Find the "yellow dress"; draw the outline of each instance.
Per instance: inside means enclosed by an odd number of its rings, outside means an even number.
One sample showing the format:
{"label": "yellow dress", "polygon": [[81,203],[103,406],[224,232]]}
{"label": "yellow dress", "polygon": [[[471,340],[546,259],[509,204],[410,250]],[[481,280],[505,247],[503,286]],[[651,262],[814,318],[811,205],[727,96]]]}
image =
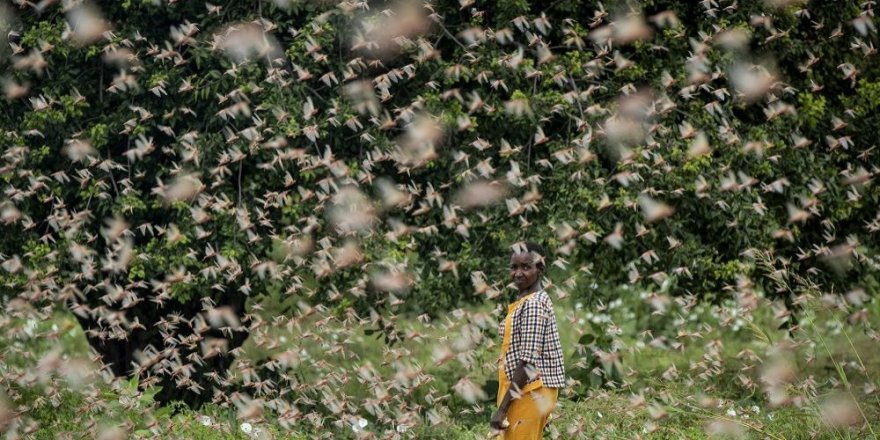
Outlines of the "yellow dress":
{"label": "yellow dress", "polygon": [[[512,401],[507,414],[509,425],[503,433],[498,436],[498,440],[534,440],[541,439],[543,430],[556,403],[559,389],[544,387],[540,378],[523,387],[521,397]],[[517,308],[526,300],[535,293],[531,293],[509,305],[505,322],[501,353],[499,361],[499,386],[496,405],[500,405],[511,384],[504,367],[504,360],[511,343],[512,325],[512,317]]]}

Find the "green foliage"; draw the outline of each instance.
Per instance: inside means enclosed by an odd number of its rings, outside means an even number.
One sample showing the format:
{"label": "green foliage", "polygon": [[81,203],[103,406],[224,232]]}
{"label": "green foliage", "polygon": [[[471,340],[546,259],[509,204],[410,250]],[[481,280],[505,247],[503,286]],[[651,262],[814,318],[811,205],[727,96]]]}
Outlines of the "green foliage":
{"label": "green foliage", "polygon": [[[124,310],[107,292],[117,285],[142,300],[125,311],[150,329],[167,318],[153,304],[172,301],[185,322],[200,322],[203,303],[266,305],[288,318],[316,308],[338,319],[369,319],[370,338],[396,346],[403,338],[396,315],[440,317],[460,307],[506,301],[510,244],[525,238],[547,244],[552,293],[581,301],[587,310],[642,291],[627,307],[639,329],[673,339],[679,317],[662,316],[648,303],[658,295],[729,304],[732,286],[752,285],[789,305],[804,292],[779,287],[779,277],[796,275],[825,292],[878,291],[876,219],[880,194],[874,182],[880,87],[875,30],[862,35],[854,25],[870,1],[811,2],[808,15],[794,6],[777,10],[763,2],[741,2],[708,11],[682,0],[648,0],[601,6],[597,1],[496,0],[486,3],[437,2],[432,8],[441,17],[425,37],[411,36],[390,56],[356,45],[369,30],[361,20],[381,23],[382,16],[346,10],[348,3],[292,2],[224,3],[216,13],[203,3],[128,0],[100,6],[114,31],[89,43],[76,43],[60,5],[49,3],[45,12],[17,12],[16,31],[6,36],[21,52],[0,60],[6,80],[29,86],[26,96],[9,99],[0,117],[3,234],[0,255],[21,257],[22,271],[0,270],[4,302],[16,294],[29,303],[80,301],[99,313]],[[269,26],[279,59],[232,60],[217,46],[228,25],[256,22]],[[593,352],[619,353],[607,329],[584,323],[578,373],[582,383],[619,382],[621,370],[598,364]],[[621,17],[629,6],[651,17],[663,11],[674,11],[678,25],[648,24],[652,38],[619,44],[595,44],[610,21]],[[339,202],[340,187],[363,193],[376,220],[363,230],[345,231],[330,212]],[[745,100],[730,74],[739,62],[761,64],[775,76],[759,99]],[[422,113],[437,120],[439,135],[423,163],[400,154]],[[482,209],[462,209],[456,195],[477,179],[504,184],[507,192]],[[640,123],[615,134],[613,121],[650,88]],[[674,215],[651,220],[641,205],[647,195],[674,210]],[[409,275],[413,283],[400,287],[376,286],[377,272]],[[722,29],[747,32],[746,46],[726,49]],[[827,256],[851,245],[856,251],[839,272]],[[166,199],[188,173],[197,177],[198,187]],[[774,265],[765,271],[752,256],[772,250]],[[356,244],[354,263],[343,265],[341,254],[349,240]],[[438,388],[447,393],[459,374],[444,372]],[[69,152],[73,140],[95,149],[85,157]],[[403,196],[388,203],[380,177]],[[708,151],[693,151],[698,132],[705,136]],[[362,101],[350,90],[359,83],[369,96]],[[109,223],[126,230],[111,238]],[[506,28],[512,41],[497,38]],[[828,36],[839,25],[843,37]],[[542,13],[549,27],[538,29]]]}
{"label": "green foliage", "polygon": [[[596,322],[589,322],[592,331],[581,336],[571,357],[583,364],[573,369],[569,374],[574,379],[580,381],[584,388],[576,391],[581,395],[586,395],[586,389],[593,387],[600,387],[607,384],[612,386],[616,383],[620,383],[622,379],[621,362],[620,358],[614,361],[601,359],[596,353],[599,351],[609,356],[620,356],[613,346],[613,337],[605,332]],[[578,356],[579,351],[584,354]]]}
{"label": "green foliage", "polygon": [[798,95],[800,119],[806,128],[813,130],[816,129],[819,123],[827,118],[826,114],[826,99],[822,96],[806,92],[802,92]]}

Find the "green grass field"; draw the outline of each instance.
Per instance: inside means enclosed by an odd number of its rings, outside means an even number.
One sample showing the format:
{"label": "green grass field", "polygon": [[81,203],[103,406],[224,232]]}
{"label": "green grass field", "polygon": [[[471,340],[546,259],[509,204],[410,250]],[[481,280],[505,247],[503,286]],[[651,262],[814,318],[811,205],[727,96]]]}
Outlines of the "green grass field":
{"label": "green grass field", "polygon": [[[577,355],[577,342],[592,322],[615,336],[612,343],[618,346],[624,381],[613,387],[584,389],[576,386],[563,391],[546,438],[677,438],[872,439],[880,428],[880,401],[874,388],[880,358],[870,331],[858,331],[859,326],[841,326],[839,313],[807,310],[793,339],[778,327],[769,307],[757,309],[747,321],[727,320],[727,327],[708,322],[726,322],[723,307],[696,306],[687,313],[650,314],[625,305],[611,304],[601,313],[588,311],[568,300],[557,300],[556,309],[570,374],[592,354]],[[346,422],[302,420],[293,425],[280,423],[275,412],[267,408],[258,419],[241,419],[239,409],[208,405],[196,411],[179,406],[159,408],[149,399],[152,392],[138,393],[135,382],[97,380],[98,387],[72,388],[76,378],[53,376],[47,380],[38,373],[56,358],[82,358],[89,350],[81,331],[67,312],[57,312],[53,321],[31,322],[8,319],[1,366],[7,408],[21,413],[19,432],[38,439],[97,437],[111,438],[146,437],[194,439],[302,438],[385,438],[390,431],[402,438],[477,439],[489,436],[487,422],[494,408],[494,395],[470,404],[452,386],[464,375],[478,385],[496,376],[494,362],[499,347],[491,336],[474,336],[481,325],[490,328],[491,304],[456,312],[430,323],[413,317],[398,319],[397,326],[407,337],[390,349],[380,340],[365,333],[366,325],[342,325],[331,318],[313,326],[322,316],[312,316],[289,328],[267,325],[250,337],[232,371],[237,374],[263,359],[293,347],[301,351],[301,367],[320,365],[324,368],[300,368],[303,381],[315,380],[328,369],[353,372],[367,365],[382,377],[392,377],[396,360],[418,365],[428,377],[432,403],[423,402],[424,418],[399,431],[369,424],[358,432]],[[773,405],[762,381],[772,358],[789,359],[795,374],[787,388],[788,402]],[[841,392],[856,397],[857,419],[846,425],[830,419],[827,399]],[[367,382],[353,380],[334,392],[356,406],[368,401],[374,392]],[[452,359],[437,365],[445,347],[451,347]],[[872,308],[869,323],[879,318]]]}

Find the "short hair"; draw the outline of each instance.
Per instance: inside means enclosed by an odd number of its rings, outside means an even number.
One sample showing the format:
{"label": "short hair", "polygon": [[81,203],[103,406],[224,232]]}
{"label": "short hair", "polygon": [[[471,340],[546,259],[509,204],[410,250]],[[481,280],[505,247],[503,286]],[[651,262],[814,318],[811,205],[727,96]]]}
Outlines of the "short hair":
{"label": "short hair", "polygon": [[520,241],[522,242],[517,242],[512,245],[513,254],[526,252],[538,254],[539,258],[536,264],[541,266],[542,270],[546,268],[544,261],[545,256],[546,256],[544,247],[537,243],[532,241]]}

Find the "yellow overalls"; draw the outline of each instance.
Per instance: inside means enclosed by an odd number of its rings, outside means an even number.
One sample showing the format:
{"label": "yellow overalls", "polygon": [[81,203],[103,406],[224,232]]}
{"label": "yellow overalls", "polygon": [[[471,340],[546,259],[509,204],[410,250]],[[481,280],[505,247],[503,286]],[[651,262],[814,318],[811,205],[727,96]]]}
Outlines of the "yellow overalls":
{"label": "yellow overalls", "polygon": [[[544,387],[540,378],[528,384],[522,389],[520,398],[512,401],[507,414],[509,425],[503,433],[498,436],[498,440],[534,440],[541,439],[543,430],[556,403],[559,389]],[[505,358],[511,342],[513,314],[520,305],[535,293],[532,293],[516,301],[508,306],[508,311],[505,321],[501,353],[498,364],[499,386],[496,405],[500,405],[511,384],[504,367]]]}

